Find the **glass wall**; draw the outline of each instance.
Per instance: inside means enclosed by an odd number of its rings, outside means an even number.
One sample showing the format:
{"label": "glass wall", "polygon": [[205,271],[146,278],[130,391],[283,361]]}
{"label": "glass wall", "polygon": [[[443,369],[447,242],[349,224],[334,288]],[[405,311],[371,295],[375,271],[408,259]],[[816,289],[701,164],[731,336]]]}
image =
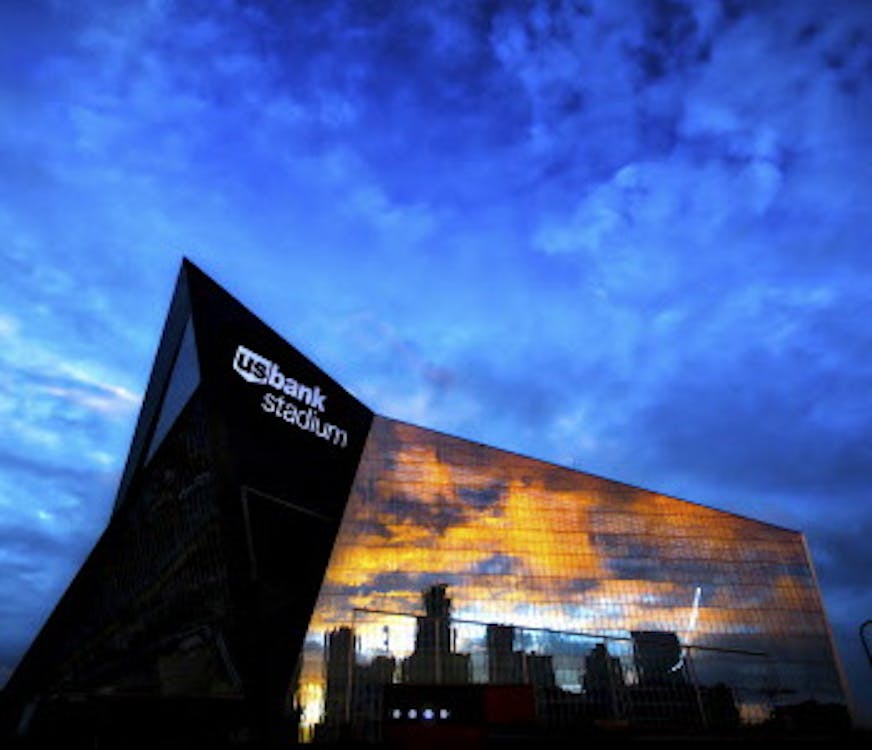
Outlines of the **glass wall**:
{"label": "glass wall", "polygon": [[306,639],[295,697],[301,713],[303,739],[333,739],[341,726],[360,737],[376,739],[391,721],[452,721],[449,693],[445,705],[413,706],[414,686],[441,685],[459,692],[469,685],[526,685],[532,693],[534,722],[554,726],[594,723],[719,729],[772,721],[787,706],[820,706],[845,702],[822,608],[801,534],[387,419],[375,418]]}

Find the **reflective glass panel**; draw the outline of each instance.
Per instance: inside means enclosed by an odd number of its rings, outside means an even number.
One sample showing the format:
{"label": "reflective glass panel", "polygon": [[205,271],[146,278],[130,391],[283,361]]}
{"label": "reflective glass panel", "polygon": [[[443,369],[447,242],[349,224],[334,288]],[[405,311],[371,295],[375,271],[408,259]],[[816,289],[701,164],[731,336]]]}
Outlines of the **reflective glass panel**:
{"label": "reflective glass panel", "polygon": [[607,721],[670,728],[717,729],[766,722],[787,705],[843,703],[844,699],[819,595],[800,533],[393,421],[375,418],[307,636],[295,696],[302,714],[302,739],[334,739],[340,726],[352,726],[362,738],[378,739],[383,723],[421,720],[426,707],[439,722],[439,705],[411,705],[424,686],[440,686],[445,702],[469,685],[529,686],[536,721],[555,727]]}

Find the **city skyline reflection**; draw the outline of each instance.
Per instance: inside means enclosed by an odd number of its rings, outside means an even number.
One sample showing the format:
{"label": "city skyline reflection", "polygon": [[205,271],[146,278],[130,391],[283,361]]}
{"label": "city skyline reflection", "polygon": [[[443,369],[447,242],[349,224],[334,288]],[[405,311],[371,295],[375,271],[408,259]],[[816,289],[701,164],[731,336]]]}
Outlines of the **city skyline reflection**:
{"label": "city skyline reflection", "polygon": [[[379,417],[375,418],[309,628],[297,694],[306,724],[311,727],[324,717],[325,681],[322,668],[325,638],[338,628],[353,627],[356,658],[364,665],[380,656],[403,660],[415,651],[414,629],[397,626],[398,617],[420,613],[420,593],[440,584],[451,589],[456,640],[472,655],[471,679],[486,681],[486,666],[476,667],[476,623],[510,626],[527,635],[525,648],[547,652],[547,633],[594,633],[613,644],[632,643],[632,632],[672,632],[684,648],[766,654],[767,668],[707,657],[697,661],[709,682],[749,683],[762,694],[766,680],[793,700],[844,701],[823,611],[801,533],[778,527]],[[563,689],[585,690],[580,669],[557,666],[554,683]],[[744,720],[760,712],[750,699],[738,708]]]}

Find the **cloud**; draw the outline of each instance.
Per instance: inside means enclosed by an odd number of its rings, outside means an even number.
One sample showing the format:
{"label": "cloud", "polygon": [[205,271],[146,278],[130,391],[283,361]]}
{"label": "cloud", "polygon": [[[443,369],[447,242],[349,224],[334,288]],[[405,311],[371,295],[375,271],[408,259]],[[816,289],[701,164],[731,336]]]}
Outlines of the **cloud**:
{"label": "cloud", "polygon": [[0,665],[11,670],[59,599],[64,589],[96,541],[108,518],[109,507],[118,477],[118,472],[65,467],[37,458],[31,458],[0,452],[0,565],[5,573],[0,579],[0,614],[5,624],[0,642]]}
{"label": "cloud", "polygon": [[[868,332],[844,312],[851,308],[850,296],[843,290],[834,298],[825,287],[803,294],[794,289],[762,286],[711,308],[700,330],[688,329],[682,354],[677,356],[673,371],[651,387],[648,403],[639,409],[631,423],[647,437],[639,459],[663,464],[684,465],[688,471],[711,473],[710,478],[737,484],[745,482],[762,490],[803,487],[805,491],[855,492],[863,487],[869,462],[865,445],[872,428],[870,405],[863,386],[866,369],[861,352],[868,346]],[[754,337],[743,340],[732,335],[732,331],[754,331]],[[844,337],[841,347],[834,345],[841,332]],[[830,385],[838,379],[838,391]],[[722,342],[718,349],[711,342]]]}
{"label": "cloud", "polygon": [[3,319],[0,353],[0,414],[5,428],[0,439],[0,559],[5,574],[0,580],[4,634],[0,641],[0,658],[7,671],[15,663],[49,613],[106,522],[121,464],[124,437],[139,406],[139,397],[128,388],[112,381],[119,375],[102,362],[78,359],[75,349],[70,357],[63,342],[53,342],[34,320],[6,314]]}
{"label": "cloud", "polygon": [[5,375],[0,385],[0,409],[7,427],[0,441],[0,448],[13,449],[19,453],[30,450],[53,463],[80,465],[90,463],[119,465],[122,457],[109,458],[105,443],[107,438],[120,438],[125,424],[131,425],[141,398],[129,388],[111,381],[120,374],[111,371],[103,363],[72,358],[63,345],[49,341],[45,331],[31,321],[22,326],[13,316],[6,316],[7,323],[0,359]]}
{"label": "cloud", "polygon": [[835,598],[841,596],[868,596],[868,577],[866,573],[872,563],[872,549],[862,542],[872,533],[872,513],[858,515],[846,523],[834,518],[831,525],[823,525],[816,527],[813,537],[809,540],[813,550],[818,574],[826,591]]}

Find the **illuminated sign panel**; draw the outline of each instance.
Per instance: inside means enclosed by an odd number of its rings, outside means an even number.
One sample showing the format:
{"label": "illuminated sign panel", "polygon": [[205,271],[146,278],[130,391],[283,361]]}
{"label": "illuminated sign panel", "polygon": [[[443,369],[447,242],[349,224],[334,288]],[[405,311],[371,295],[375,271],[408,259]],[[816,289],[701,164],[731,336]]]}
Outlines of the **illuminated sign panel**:
{"label": "illuminated sign panel", "polygon": [[[284,374],[277,364],[242,345],[238,345],[233,361],[233,368],[246,382],[258,385],[266,385],[278,391],[280,395],[265,393],[261,402],[261,409],[266,413],[341,447],[346,447],[348,443],[347,432],[333,424],[321,420],[318,414],[325,411],[326,396],[318,385],[308,386]],[[293,399],[309,407],[305,409],[299,408],[289,399]]]}

